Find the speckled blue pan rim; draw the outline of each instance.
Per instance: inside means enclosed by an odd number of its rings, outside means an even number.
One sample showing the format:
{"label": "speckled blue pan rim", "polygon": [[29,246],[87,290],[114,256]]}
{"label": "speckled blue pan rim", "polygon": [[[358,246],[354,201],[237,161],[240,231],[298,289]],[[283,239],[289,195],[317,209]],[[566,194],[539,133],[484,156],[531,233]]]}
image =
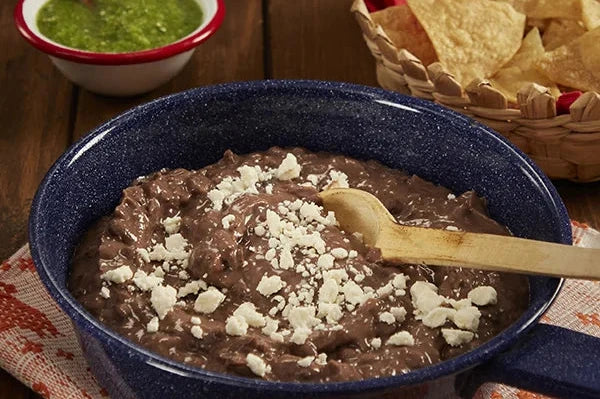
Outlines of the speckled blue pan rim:
{"label": "speckled blue pan rim", "polygon": [[557,280],[557,288],[543,305],[528,309],[522,317],[511,326],[484,344],[470,352],[449,360],[393,377],[376,378],[350,382],[312,383],[273,382],[207,371],[168,359],[137,345],[107,328],[99,322],[78,303],[67,290],[62,290],[49,272],[43,249],[42,239],[38,236],[36,227],[43,222],[42,207],[47,186],[52,183],[58,169],[83,147],[92,143],[100,133],[104,133],[137,114],[150,112],[164,102],[179,102],[191,97],[205,97],[209,102],[223,94],[240,93],[257,95],[275,90],[282,93],[298,91],[306,95],[312,92],[334,97],[338,94],[352,95],[358,100],[383,100],[408,106],[440,115],[458,127],[494,137],[507,155],[519,158],[534,183],[544,190],[551,201],[558,220],[559,241],[565,244],[572,244],[570,221],[565,208],[555,188],[541,170],[518,149],[497,133],[465,116],[427,101],[376,88],[347,83],[304,80],[265,80],[224,84],[194,89],[166,96],[131,109],[96,128],[90,133],[72,145],[52,166],[40,185],[33,201],[29,224],[31,252],[37,269],[46,288],[62,309],[78,325],[107,345],[121,346],[128,351],[128,356],[167,372],[208,382],[226,384],[232,386],[275,392],[301,392],[306,394],[367,392],[379,389],[413,385],[456,373],[470,368],[488,360],[513,345],[525,331],[530,329],[553,302],[562,286],[562,281]]}

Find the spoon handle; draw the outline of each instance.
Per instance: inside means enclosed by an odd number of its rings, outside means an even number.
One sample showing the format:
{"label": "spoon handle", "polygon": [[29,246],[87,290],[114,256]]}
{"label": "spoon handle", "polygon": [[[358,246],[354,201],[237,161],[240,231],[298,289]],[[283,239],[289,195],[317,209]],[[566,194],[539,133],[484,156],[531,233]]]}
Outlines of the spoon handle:
{"label": "spoon handle", "polygon": [[384,259],[404,263],[420,263],[444,266],[460,266],[487,270],[596,280],[600,280],[600,249],[588,249],[559,244],[513,237],[412,227],[389,223],[383,226],[375,246],[380,248]]}

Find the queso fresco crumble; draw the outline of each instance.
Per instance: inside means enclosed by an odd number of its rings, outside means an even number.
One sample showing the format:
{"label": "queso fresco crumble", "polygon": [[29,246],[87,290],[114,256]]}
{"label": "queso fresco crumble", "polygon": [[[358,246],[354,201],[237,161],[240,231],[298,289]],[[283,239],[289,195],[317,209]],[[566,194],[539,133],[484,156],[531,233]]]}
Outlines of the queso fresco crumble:
{"label": "queso fresco crumble", "polygon": [[403,373],[459,355],[485,342],[517,319],[527,306],[528,286],[523,276],[456,268],[431,267],[422,265],[393,265],[382,261],[378,251],[364,245],[359,234],[348,234],[340,230],[334,213],[325,211],[318,201],[318,192],[331,187],[353,187],[371,192],[381,200],[401,224],[508,235],[507,229],[488,218],[484,200],[469,192],[456,196],[446,189],[372,161],[360,161],[338,155],[315,153],[299,148],[270,150],[241,156],[228,151],[219,162],[199,170],[164,170],[136,180],[125,192],[115,211],[90,228],[75,252],[69,286],[76,298],[98,319],[127,338],[162,355],[209,370],[272,380],[325,382],[354,380]]}

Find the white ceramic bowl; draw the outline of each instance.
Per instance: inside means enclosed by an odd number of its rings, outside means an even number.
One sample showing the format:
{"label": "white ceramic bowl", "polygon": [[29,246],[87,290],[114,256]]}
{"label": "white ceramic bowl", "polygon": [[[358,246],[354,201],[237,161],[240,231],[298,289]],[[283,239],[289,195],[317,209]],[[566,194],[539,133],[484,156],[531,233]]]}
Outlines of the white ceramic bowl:
{"label": "white ceramic bowl", "polygon": [[223,0],[196,0],[203,11],[203,22],[195,31],[177,41],[160,48],[126,53],[99,53],[70,48],[51,40],[40,33],[36,23],[36,18],[39,8],[49,0],[19,0],[14,13],[15,22],[20,33],[30,44],[47,54],[59,70],[71,81],[95,93],[114,96],[128,96],[147,92],[163,84],[175,76],[189,60],[196,47],[210,37],[222,23],[225,11]]}

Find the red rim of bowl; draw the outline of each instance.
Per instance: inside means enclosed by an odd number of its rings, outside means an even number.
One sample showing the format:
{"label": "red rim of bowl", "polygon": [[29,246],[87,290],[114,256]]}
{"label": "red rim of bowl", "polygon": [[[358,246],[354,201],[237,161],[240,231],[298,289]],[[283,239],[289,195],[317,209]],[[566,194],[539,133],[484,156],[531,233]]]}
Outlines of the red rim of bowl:
{"label": "red rim of bowl", "polygon": [[26,23],[23,14],[23,4],[25,0],[19,0],[14,12],[14,18],[18,31],[30,44],[49,55],[79,63],[107,65],[137,64],[161,60],[189,50],[208,39],[219,27],[224,19],[225,11],[223,0],[215,0],[217,8],[213,17],[205,27],[198,31],[175,42],[162,47],[147,50],[125,53],[102,53],[85,51],[59,46],[49,41],[44,37],[33,32]]}

